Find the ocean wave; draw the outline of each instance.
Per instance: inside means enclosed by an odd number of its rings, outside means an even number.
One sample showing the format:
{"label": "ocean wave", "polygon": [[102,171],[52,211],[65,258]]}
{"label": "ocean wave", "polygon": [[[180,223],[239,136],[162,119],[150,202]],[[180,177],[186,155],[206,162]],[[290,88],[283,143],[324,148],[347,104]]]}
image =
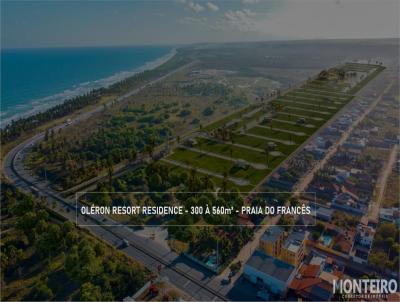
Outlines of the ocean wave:
{"label": "ocean wave", "polygon": [[85,94],[95,89],[106,88],[116,83],[143,71],[154,69],[167,61],[177,53],[176,49],[172,49],[169,53],[164,56],[146,63],[132,71],[120,71],[108,77],[92,81],[84,82],[73,86],[69,89],[67,89],[59,93],[38,99],[34,99],[25,104],[20,104],[13,107],[12,110],[5,110],[0,113],[1,120],[0,123],[0,127],[3,128],[13,120],[29,116],[46,110],[65,101],[65,100]]}

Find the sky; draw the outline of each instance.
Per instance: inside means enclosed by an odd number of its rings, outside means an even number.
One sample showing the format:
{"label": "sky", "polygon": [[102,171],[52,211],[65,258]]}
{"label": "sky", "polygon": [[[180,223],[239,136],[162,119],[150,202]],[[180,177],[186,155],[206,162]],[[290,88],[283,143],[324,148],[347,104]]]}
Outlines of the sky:
{"label": "sky", "polygon": [[188,43],[275,40],[354,38],[378,38],[399,37],[399,21],[400,1],[396,0],[240,0],[210,1],[206,0],[122,1],[68,1],[54,0],[41,1],[1,0],[1,48],[66,47],[165,44],[183,44]]}

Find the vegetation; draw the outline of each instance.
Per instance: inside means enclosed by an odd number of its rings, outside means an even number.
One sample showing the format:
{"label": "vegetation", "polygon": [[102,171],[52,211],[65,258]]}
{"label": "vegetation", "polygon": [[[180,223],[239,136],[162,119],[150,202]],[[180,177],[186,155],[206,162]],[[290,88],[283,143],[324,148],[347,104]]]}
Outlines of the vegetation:
{"label": "vegetation", "polygon": [[393,271],[398,271],[399,266],[400,244],[399,246],[400,235],[399,230],[394,223],[382,223],[377,228],[371,252],[368,259],[369,263],[374,266],[378,269],[382,271],[388,268]]}
{"label": "vegetation", "polygon": [[[194,138],[198,143],[190,149],[184,148],[176,148],[168,158],[175,165],[188,168],[192,167],[202,169],[203,173],[217,174],[221,178],[224,174],[238,187],[256,186],[263,179],[301,144],[305,141],[347,103],[354,97],[343,89],[350,87],[354,74],[350,72],[351,68],[346,71],[339,69],[333,69],[322,72],[319,79],[311,80],[299,88],[294,89],[285,94],[278,91],[272,95],[274,99],[267,103],[263,103],[263,97],[259,98],[262,104],[252,104],[217,121],[202,128],[202,136]],[[309,154],[297,158],[295,168],[282,174],[280,180],[290,183],[295,183],[299,176],[309,167],[313,160],[313,156]],[[203,110],[203,115],[209,115],[212,111],[212,107],[208,107]],[[364,85],[367,81],[363,78],[360,82]],[[368,68],[378,68],[373,65]]]}
{"label": "vegetation", "polygon": [[398,206],[400,198],[399,191],[400,193],[399,183],[400,185],[400,176],[397,172],[393,171],[392,171],[388,179],[388,181],[386,185],[384,197],[382,206],[386,208]]}
{"label": "vegetation", "polygon": [[[207,207],[220,206],[240,208],[243,204],[242,196],[235,190],[230,190],[216,195],[211,192],[216,191],[215,183],[208,175],[200,176],[194,169],[190,173],[184,172],[178,173],[168,166],[161,163],[156,162],[144,167],[137,169],[109,182],[98,183],[96,191],[105,192],[123,191],[127,192],[134,191],[138,192],[167,191],[174,191],[176,199],[187,209],[191,207]],[[208,214],[204,213],[193,215],[188,213],[168,219],[168,232],[171,240],[187,243],[189,248],[188,252],[194,255],[211,254],[218,241],[220,252],[220,265],[228,263],[253,234],[252,228],[242,228],[234,226],[239,224],[237,214],[228,215]],[[177,202],[170,199],[168,194],[146,194],[146,204],[168,205]],[[113,201],[113,193],[91,194],[90,203],[101,204],[108,204],[122,200],[120,195]],[[127,222],[137,225],[145,225],[147,217],[141,217]],[[185,193],[187,192],[210,192],[210,193]],[[232,225],[227,227],[219,225]],[[130,198],[127,202],[132,201]]]}
{"label": "vegetation", "polygon": [[2,237],[1,246],[1,300],[57,300],[107,301],[120,300],[136,292],[145,282],[149,275],[147,271],[140,265],[113,248],[95,239],[90,235],[82,230],[78,229],[69,221],[65,221],[59,216],[42,207],[40,201],[36,200],[31,196],[22,193],[7,183],[2,183],[1,188]]}
{"label": "vegetation", "polygon": [[[139,152],[144,152],[153,157],[154,150],[156,146],[164,142],[171,134],[171,129],[163,124],[165,117],[161,114],[157,114],[151,109],[147,110],[143,108],[133,110],[128,108],[124,110],[130,115],[132,121],[138,121],[133,125],[127,127],[126,122],[122,122],[119,116],[114,117],[107,123],[85,139],[78,137],[71,137],[67,134],[61,132],[57,133],[47,131],[44,140],[34,147],[34,152],[31,157],[31,165],[40,176],[44,177],[45,173],[48,178],[52,180],[54,186],[61,188],[66,188],[80,183],[99,174],[102,171],[113,169],[114,165],[118,164],[124,161],[133,162],[135,161]],[[139,124],[139,127],[134,127]]]}
{"label": "vegetation", "polygon": [[0,136],[2,144],[5,144],[16,139],[22,135],[23,133],[30,132],[40,126],[54,119],[64,117],[84,107],[98,103],[102,96],[112,96],[116,97],[155,79],[189,62],[187,57],[181,56],[175,56],[174,58],[154,69],[141,72],[112,85],[108,88],[102,88],[94,90],[87,94],[66,100],[61,104],[55,106],[47,110],[25,118],[21,118],[8,124],[5,128],[0,130]]}

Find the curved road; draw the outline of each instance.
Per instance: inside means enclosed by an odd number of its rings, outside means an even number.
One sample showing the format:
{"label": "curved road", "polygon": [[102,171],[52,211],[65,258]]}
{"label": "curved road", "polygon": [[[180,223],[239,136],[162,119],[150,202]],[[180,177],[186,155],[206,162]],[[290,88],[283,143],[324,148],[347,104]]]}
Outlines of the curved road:
{"label": "curved road", "polygon": [[[44,131],[26,140],[12,149],[4,158],[3,165],[3,174],[22,191],[31,192],[44,198],[46,205],[61,215],[75,223],[82,228],[86,228],[93,234],[104,241],[115,247],[120,248],[123,239],[129,241],[129,246],[122,249],[122,251],[151,270],[158,273],[162,276],[168,278],[171,283],[185,292],[195,300],[210,301],[216,300],[220,301],[227,300],[225,296],[230,286],[222,286],[219,279],[206,269],[171,251],[154,241],[137,235],[128,227],[115,226],[116,222],[100,215],[87,217],[76,211],[77,207],[76,201],[70,199],[62,198],[59,193],[49,188],[47,183],[33,177],[23,164],[23,160],[25,156],[35,144],[44,138]],[[56,131],[82,121],[101,111],[103,107],[99,107],[81,114],[68,123],[64,123],[51,128]],[[164,79],[174,73],[187,67],[191,64],[187,64],[157,79],[150,84],[144,85],[116,99],[122,100],[139,92],[148,86]]]}

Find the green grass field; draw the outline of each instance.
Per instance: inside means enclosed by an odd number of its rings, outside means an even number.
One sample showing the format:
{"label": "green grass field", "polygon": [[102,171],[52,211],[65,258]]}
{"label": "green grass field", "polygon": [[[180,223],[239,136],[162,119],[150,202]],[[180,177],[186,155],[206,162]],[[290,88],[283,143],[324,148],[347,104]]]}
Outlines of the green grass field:
{"label": "green grass field", "polygon": [[202,150],[217,153],[226,156],[245,160],[249,162],[266,164],[266,155],[261,152],[240,147],[234,145],[226,144],[211,140],[202,138],[196,138],[196,139],[201,147],[197,147]]}
{"label": "green grass field", "polygon": [[[199,169],[220,175],[226,172],[231,177],[244,179],[249,181],[251,185],[238,186],[231,183],[229,186],[236,186],[242,191],[249,191],[262,180],[276,167],[283,161],[344,106],[353,99],[355,93],[384,69],[382,66],[350,63],[339,68],[345,72],[350,71],[363,72],[367,76],[350,88],[352,81],[342,80],[313,79],[299,88],[293,89],[271,101],[272,105],[279,105],[272,116],[268,116],[268,122],[264,118],[268,111],[262,109],[263,104],[248,106],[211,124],[207,125],[203,130],[208,131],[222,129],[230,122],[236,120],[236,125],[229,128],[230,137],[224,143],[223,138],[211,138],[195,137],[198,143],[194,146],[195,150],[190,150],[183,148],[178,148],[166,158]],[[268,169],[257,169],[253,165],[246,168],[239,168],[236,163],[239,158],[249,163],[268,165]],[[272,151],[282,153],[278,156],[266,155],[266,150],[272,141],[276,146]],[[188,171],[187,168],[167,163],[177,171]],[[210,175],[217,185],[221,184],[222,178]],[[245,115],[258,108],[260,109],[250,116]],[[304,119],[303,124],[298,124],[300,118]],[[287,144],[288,140],[295,143],[291,145]],[[212,154],[204,154],[200,151],[214,153]],[[367,75],[371,68],[375,71]],[[254,149],[238,146],[237,144],[246,146]],[[315,127],[306,127],[310,125]]]}
{"label": "green grass field", "polygon": [[274,120],[274,119],[267,123],[262,123],[260,124],[268,127],[277,128],[293,131],[299,132],[303,132],[310,135],[311,134],[315,131],[317,127],[312,128],[304,126],[305,125],[299,125],[291,124],[290,122],[292,121],[288,121],[289,123]]}
{"label": "green grass field", "polygon": [[251,184],[256,185],[271,169],[259,170],[249,167],[244,169],[236,166],[234,161],[226,160],[197,152],[190,150],[178,148],[167,158],[174,160],[199,168],[205,169],[214,173],[220,174],[221,175],[225,172],[227,172],[229,176],[243,179],[248,180]]}
{"label": "green grass field", "polygon": [[280,102],[285,106],[294,106],[298,107],[300,106],[305,109],[315,110],[319,110],[331,112],[335,112],[339,109],[336,105],[336,108],[332,108],[333,104],[324,104],[323,102],[311,104],[312,103],[307,103],[297,99],[298,100],[293,100],[282,98],[280,99],[276,100]]}
{"label": "green grass field", "polygon": [[287,141],[292,141],[298,144],[305,140],[308,136],[307,135],[299,136],[295,134],[291,133],[288,133],[277,130],[272,130],[268,128],[264,128],[257,126],[255,127],[250,129],[248,132],[252,134],[263,136],[274,139],[278,140]]}
{"label": "green grass field", "polygon": [[[267,148],[268,144],[268,140],[263,139],[246,135],[247,134],[235,134],[234,137],[235,142],[241,144],[256,148],[263,149]],[[284,154],[289,154],[295,150],[296,149],[296,145],[287,145],[277,142],[276,143],[277,147],[274,149]]]}

